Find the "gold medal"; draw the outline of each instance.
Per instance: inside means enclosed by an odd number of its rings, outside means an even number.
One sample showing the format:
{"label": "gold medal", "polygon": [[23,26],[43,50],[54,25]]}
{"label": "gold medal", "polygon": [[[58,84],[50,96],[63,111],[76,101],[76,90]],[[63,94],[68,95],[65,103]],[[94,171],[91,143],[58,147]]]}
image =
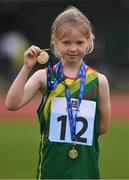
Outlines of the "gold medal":
{"label": "gold medal", "polygon": [[37,62],[41,64],[44,64],[48,62],[49,56],[47,52],[43,50],[42,51],[37,58]]}
{"label": "gold medal", "polygon": [[78,156],[78,152],[74,147],[73,145],[73,147],[69,152],[69,157],[72,159],[76,159]]}

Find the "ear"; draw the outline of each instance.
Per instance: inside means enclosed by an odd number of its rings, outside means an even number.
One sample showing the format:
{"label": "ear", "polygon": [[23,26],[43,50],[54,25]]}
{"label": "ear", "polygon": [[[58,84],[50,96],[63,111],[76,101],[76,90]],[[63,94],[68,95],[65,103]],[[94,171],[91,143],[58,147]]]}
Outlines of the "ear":
{"label": "ear", "polygon": [[55,46],[57,45],[58,40],[53,34],[51,37],[51,44]]}

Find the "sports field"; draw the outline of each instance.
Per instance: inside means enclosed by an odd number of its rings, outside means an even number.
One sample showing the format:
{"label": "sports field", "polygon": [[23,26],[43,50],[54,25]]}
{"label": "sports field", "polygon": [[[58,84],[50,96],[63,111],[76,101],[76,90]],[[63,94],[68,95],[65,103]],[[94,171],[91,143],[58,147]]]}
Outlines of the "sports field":
{"label": "sports field", "polygon": [[[4,119],[1,115],[0,122],[0,179],[31,179],[35,178],[38,160],[39,135],[39,127],[38,120],[36,120],[36,117],[30,118],[29,114],[26,120],[25,117],[20,116],[12,117],[11,115],[7,118],[5,115]],[[129,179],[129,169],[128,171],[129,165],[129,120],[127,116],[122,118],[119,114],[119,117],[113,117],[111,123],[110,129],[109,129],[108,133],[100,137],[100,161],[101,179]],[[121,103],[121,108],[123,108],[122,105]]]}

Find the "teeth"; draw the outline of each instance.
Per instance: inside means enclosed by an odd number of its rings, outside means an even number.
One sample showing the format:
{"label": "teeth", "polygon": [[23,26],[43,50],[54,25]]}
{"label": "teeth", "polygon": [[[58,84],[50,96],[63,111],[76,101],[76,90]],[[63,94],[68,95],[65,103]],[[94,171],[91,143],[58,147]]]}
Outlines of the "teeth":
{"label": "teeth", "polygon": [[49,50],[47,49],[43,49],[42,51],[37,58],[37,62],[41,64],[44,64],[48,62],[49,56],[47,52],[44,50]]}

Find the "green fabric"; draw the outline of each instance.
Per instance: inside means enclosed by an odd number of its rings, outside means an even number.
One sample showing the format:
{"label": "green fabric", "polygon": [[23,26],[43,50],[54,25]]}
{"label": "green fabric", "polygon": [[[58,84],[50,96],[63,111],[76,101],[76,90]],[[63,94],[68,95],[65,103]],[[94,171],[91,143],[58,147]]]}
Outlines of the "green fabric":
{"label": "green fabric", "polygon": [[[76,145],[76,148],[78,152],[78,156],[77,158],[73,160],[69,158],[69,151],[72,147],[72,145],[68,143],[64,143],[50,142],[48,139],[49,130],[50,114],[50,107],[51,103],[49,103],[48,99],[54,96],[52,91],[48,91],[48,92],[45,97],[42,101],[37,111],[40,123],[40,131],[42,139],[41,140],[39,152],[39,163],[37,175],[37,179],[99,179],[99,170],[98,166],[99,148],[98,141],[99,133],[100,119],[100,115],[98,103],[98,73],[90,68],[88,67],[86,79],[85,91],[83,99],[87,100],[91,100],[96,102],[96,110],[94,127],[93,142],[92,146],[82,145]],[[73,84],[70,88],[71,97],[77,99],[78,97],[79,90],[80,86],[80,80],[79,80]],[[57,95],[55,96],[60,97],[65,97],[65,89],[62,89],[64,90],[59,91]],[[48,114],[44,114],[44,109],[48,106],[48,110],[46,111]]]}

